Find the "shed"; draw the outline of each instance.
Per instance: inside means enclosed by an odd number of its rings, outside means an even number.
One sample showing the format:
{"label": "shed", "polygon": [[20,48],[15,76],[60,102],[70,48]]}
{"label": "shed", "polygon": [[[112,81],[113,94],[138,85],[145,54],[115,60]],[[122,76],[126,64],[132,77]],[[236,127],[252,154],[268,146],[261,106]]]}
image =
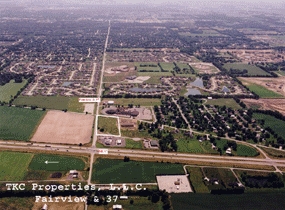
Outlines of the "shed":
{"label": "shed", "polygon": [[158,147],[159,146],[158,141],[154,140],[151,140],[150,143],[151,147]]}
{"label": "shed", "polygon": [[47,209],[47,204],[43,204],[45,205],[42,207],[42,210],[47,210],[48,208]]}

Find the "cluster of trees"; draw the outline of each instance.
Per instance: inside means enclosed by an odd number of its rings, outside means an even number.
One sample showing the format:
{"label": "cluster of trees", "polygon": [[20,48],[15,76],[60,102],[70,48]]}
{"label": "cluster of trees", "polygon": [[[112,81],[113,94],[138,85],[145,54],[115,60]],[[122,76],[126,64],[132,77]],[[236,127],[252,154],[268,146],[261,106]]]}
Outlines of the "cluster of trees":
{"label": "cluster of trees", "polygon": [[284,186],[284,184],[281,178],[275,173],[269,173],[268,176],[254,175],[256,176],[248,175],[245,171],[241,176],[242,180],[245,184],[247,186],[251,188],[283,188]]}
{"label": "cluster of trees", "polygon": [[178,148],[178,147],[175,140],[174,139],[173,135],[170,133],[166,136],[162,137],[161,141],[160,139],[159,142],[160,148],[162,152],[167,151],[174,151],[176,152]]}
{"label": "cluster of trees", "polygon": [[239,98],[235,97],[233,98],[244,110],[246,107],[245,103],[240,100]]}

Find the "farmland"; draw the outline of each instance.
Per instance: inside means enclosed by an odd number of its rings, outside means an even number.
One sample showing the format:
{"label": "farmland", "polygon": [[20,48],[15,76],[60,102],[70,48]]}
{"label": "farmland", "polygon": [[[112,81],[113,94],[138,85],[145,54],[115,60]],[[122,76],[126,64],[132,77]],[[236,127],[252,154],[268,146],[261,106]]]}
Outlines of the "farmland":
{"label": "farmland", "polygon": [[284,121],[281,120],[274,117],[273,116],[259,113],[254,113],[253,116],[256,120],[261,120],[263,119],[265,121],[264,124],[265,127],[269,127],[276,133],[280,136],[285,136],[285,125]]}
{"label": "farmland", "polygon": [[6,197],[4,198],[0,198],[0,209],[12,210],[13,209],[30,210],[33,208],[34,202],[34,197]]}
{"label": "farmland", "polygon": [[9,140],[21,140],[28,141],[35,130],[36,127],[39,123],[43,116],[44,116],[45,112],[37,110],[26,109],[22,108],[11,107],[1,106],[0,109],[0,116],[1,114],[0,123],[0,139]]}
{"label": "farmland", "polygon": [[249,90],[257,94],[259,97],[264,98],[283,98],[283,96],[277,93],[267,89],[264,87],[260,85],[254,84],[250,84],[246,86],[250,89]]}
{"label": "farmland", "polygon": [[260,68],[254,65],[250,65],[242,63],[227,63],[224,65],[224,69],[225,67],[229,72],[231,68],[232,69],[236,69],[242,71],[245,69],[247,70],[247,71],[246,75],[253,76],[265,75],[270,76],[270,74],[264,71]]}
{"label": "farmland", "polygon": [[[29,166],[29,170],[41,170],[54,171],[58,171],[79,170],[84,170],[85,166],[85,160],[81,158],[77,157],[65,156],[61,155],[43,154],[35,154]],[[54,161],[59,162],[56,164],[45,164],[45,161]]]}
{"label": "farmland", "polygon": [[54,110],[50,110],[47,114],[42,121],[34,135],[31,141],[36,142],[56,143],[75,144],[82,144],[89,143],[92,132],[92,125],[94,120],[94,116],[90,115],[75,113],[65,112]]}
{"label": "farmland", "polygon": [[175,210],[182,209],[204,210],[205,209],[220,210],[221,208],[226,209],[238,210],[242,209],[253,210],[260,209],[258,210],[278,209],[282,209],[285,204],[284,193],[280,192],[273,193],[248,193],[236,195],[222,195],[216,196],[218,195],[204,194],[175,194],[171,195],[172,201],[173,206]]}
{"label": "farmland", "polygon": [[117,135],[119,135],[118,123],[118,119],[117,118],[109,117],[105,117],[99,116],[98,119],[98,131],[100,131],[102,133]]}
{"label": "farmland", "polygon": [[27,80],[23,80],[22,83],[15,83],[14,80],[11,80],[10,82],[2,86],[0,86],[0,101],[5,102],[7,102],[6,103],[10,101],[12,95],[12,98],[16,95],[18,91],[20,91],[21,88],[24,87],[27,82]]}
{"label": "farmland", "polygon": [[93,166],[92,176],[92,180],[98,183],[144,183],[155,182],[155,176],[159,174],[184,174],[183,170],[182,165],[178,164],[164,163],[150,162],[146,162],[134,161],[124,162],[123,160],[98,158]]}
{"label": "farmland", "polygon": [[190,181],[192,186],[193,186],[196,193],[208,193],[209,191],[207,187],[205,185],[203,181],[203,174],[201,170],[201,168],[197,167],[186,167],[187,170],[190,175]]}
{"label": "farmland", "polygon": [[23,105],[30,106],[36,106],[42,108],[53,109],[60,110],[67,109],[68,111],[79,112],[83,112],[84,108],[83,104],[78,102],[78,98],[76,97],[55,96],[54,96],[20,96],[14,100],[13,104],[20,106],[25,106]]}
{"label": "farmland", "polygon": [[4,152],[0,152],[0,160],[1,158],[0,166],[1,170],[0,171],[0,180],[3,181],[18,181],[23,180],[24,177],[26,173],[26,170],[29,164],[33,157],[33,154],[27,153],[10,152],[2,151]]}
{"label": "farmland", "polygon": [[164,62],[161,62],[160,65],[163,71],[172,71],[175,66],[174,65],[171,61],[171,63]]}

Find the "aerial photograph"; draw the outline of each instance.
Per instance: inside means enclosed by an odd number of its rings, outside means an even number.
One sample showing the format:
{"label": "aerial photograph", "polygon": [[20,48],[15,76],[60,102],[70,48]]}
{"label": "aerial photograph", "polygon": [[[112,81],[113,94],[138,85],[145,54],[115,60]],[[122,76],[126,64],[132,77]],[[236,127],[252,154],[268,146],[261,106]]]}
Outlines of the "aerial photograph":
{"label": "aerial photograph", "polygon": [[281,0],[181,0],[175,1],[163,0],[0,0],[0,210],[222,210],[285,210],[285,2]]}

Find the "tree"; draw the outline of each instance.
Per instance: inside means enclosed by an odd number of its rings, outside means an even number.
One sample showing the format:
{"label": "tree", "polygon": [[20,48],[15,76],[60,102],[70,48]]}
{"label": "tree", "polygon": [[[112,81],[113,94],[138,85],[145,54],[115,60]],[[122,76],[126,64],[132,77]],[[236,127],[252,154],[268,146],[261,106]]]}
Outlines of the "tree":
{"label": "tree", "polygon": [[129,162],[130,160],[130,158],[126,156],[124,158],[124,162]]}

